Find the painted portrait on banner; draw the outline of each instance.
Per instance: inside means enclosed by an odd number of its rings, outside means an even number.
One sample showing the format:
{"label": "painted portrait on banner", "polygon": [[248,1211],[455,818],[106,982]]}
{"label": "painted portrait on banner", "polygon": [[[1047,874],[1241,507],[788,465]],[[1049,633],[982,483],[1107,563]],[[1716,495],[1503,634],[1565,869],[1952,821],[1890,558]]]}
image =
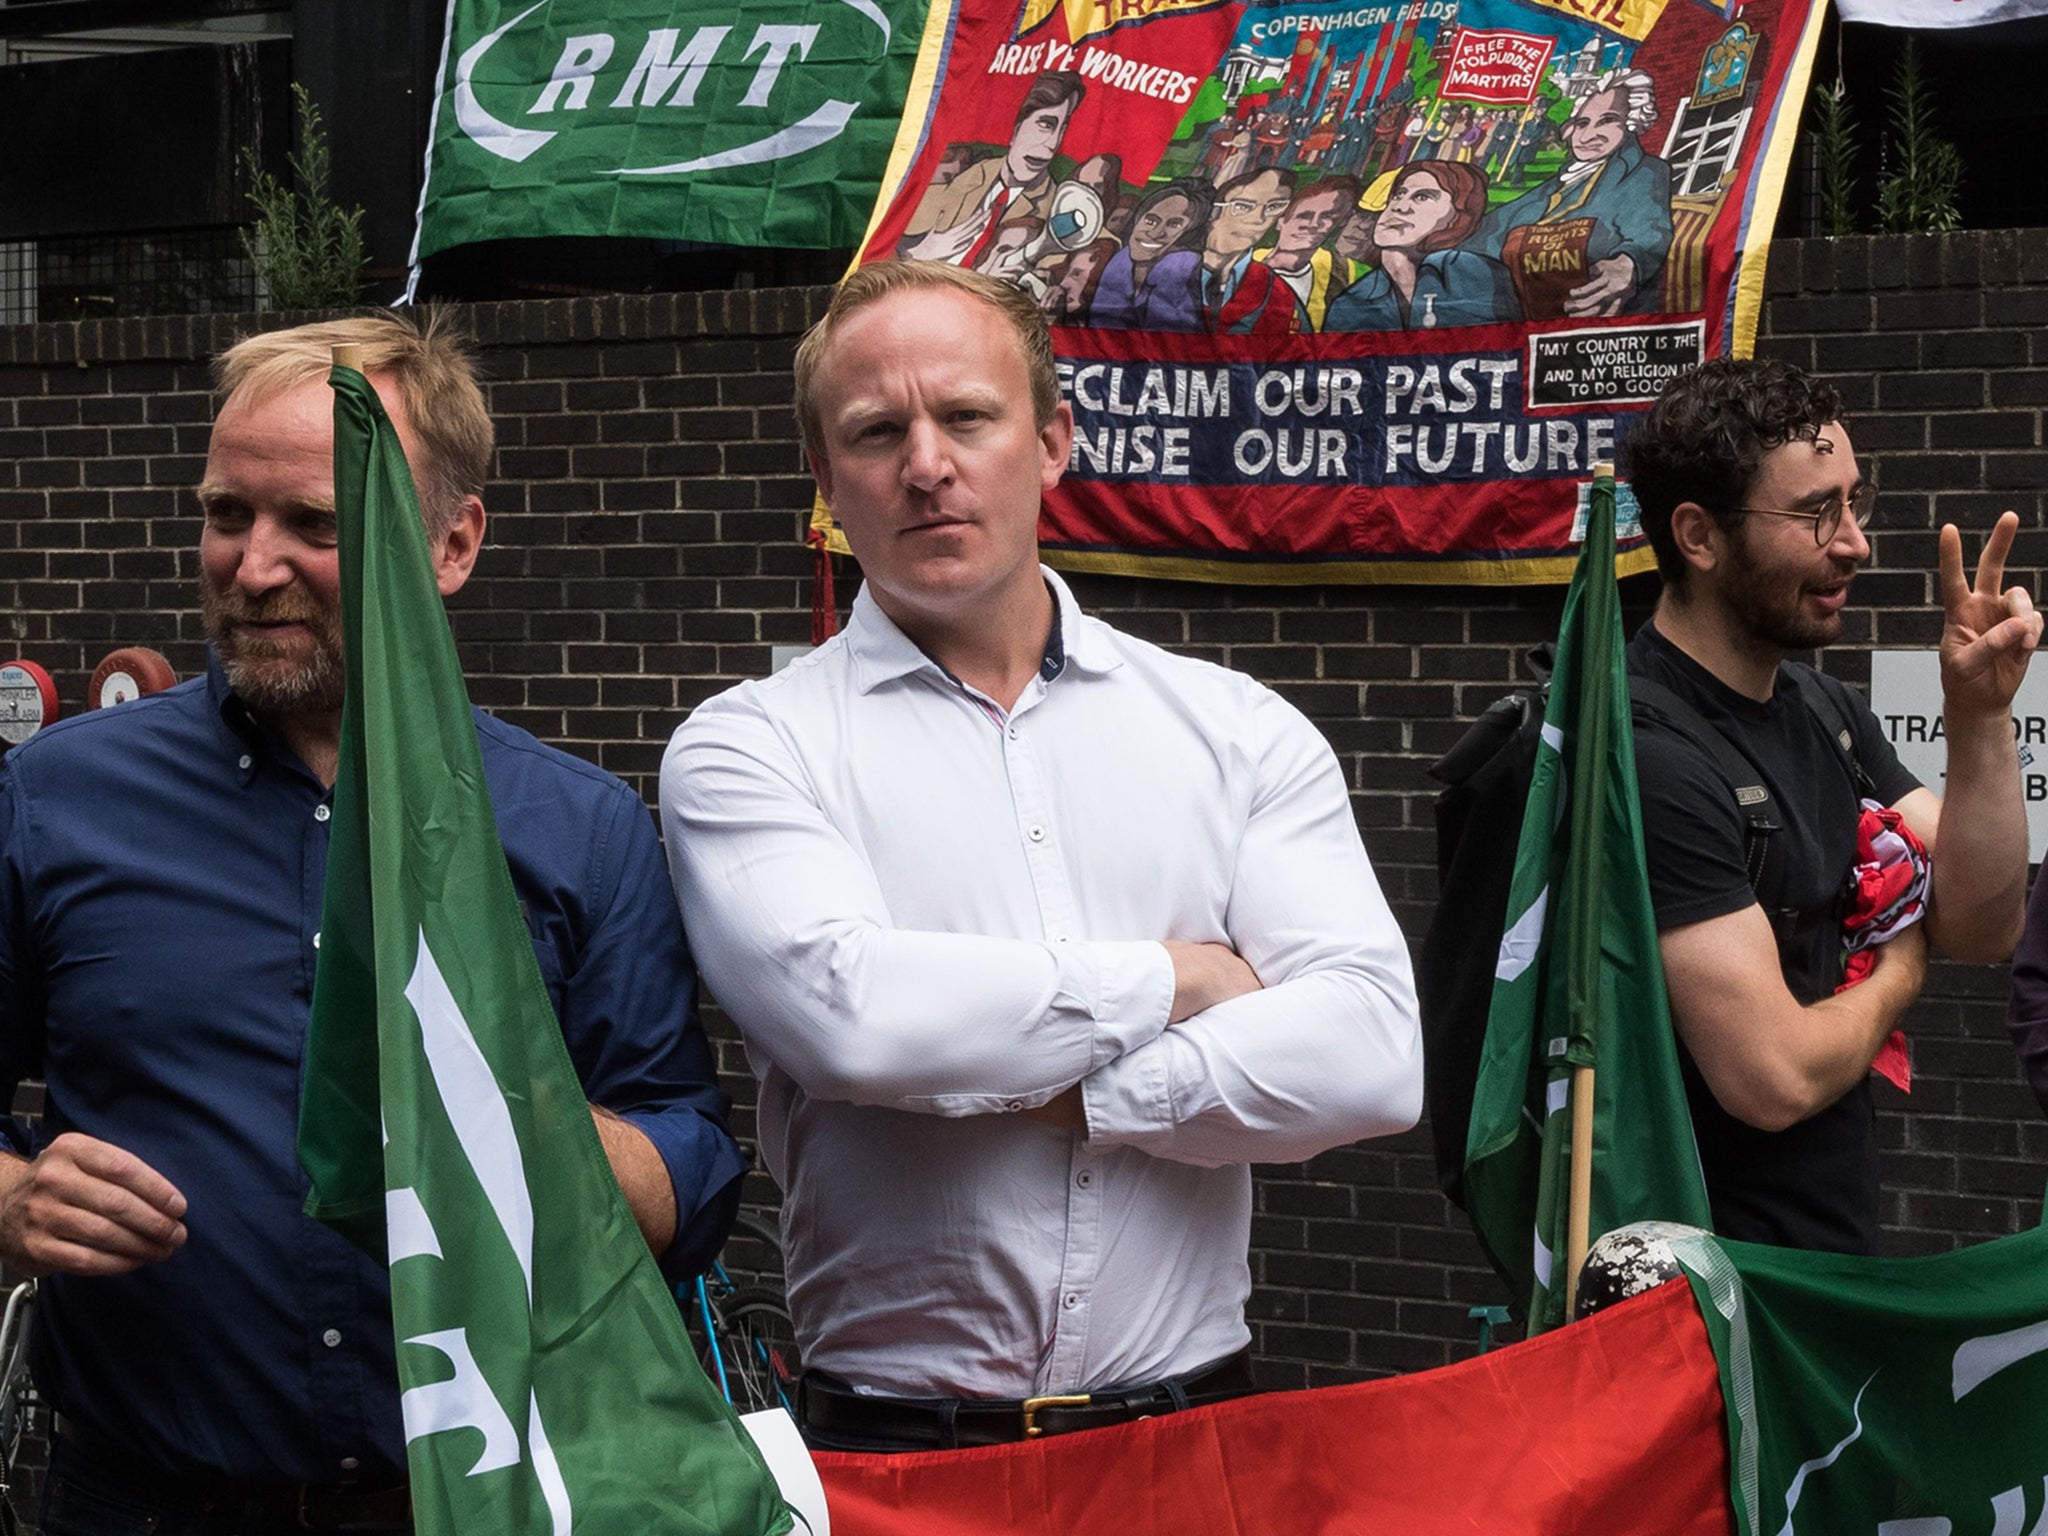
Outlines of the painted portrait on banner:
{"label": "painted portrait on banner", "polygon": [[[937,89],[913,94],[861,259],[901,256],[954,262],[997,275],[1032,294],[1049,320],[1077,430],[1068,479],[1047,501],[1042,532],[1049,559],[1074,568],[1244,581],[1556,581],[1568,575],[1577,510],[1595,465],[1612,459],[1665,380],[1706,356],[1749,349],[1761,296],[1762,264],[1820,20],[1806,0],[1414,0],[1204,4],[1197,0],[939,0],[924,39]],[[1624,543],[1625,568],[1648,565],[1639,540]]]}

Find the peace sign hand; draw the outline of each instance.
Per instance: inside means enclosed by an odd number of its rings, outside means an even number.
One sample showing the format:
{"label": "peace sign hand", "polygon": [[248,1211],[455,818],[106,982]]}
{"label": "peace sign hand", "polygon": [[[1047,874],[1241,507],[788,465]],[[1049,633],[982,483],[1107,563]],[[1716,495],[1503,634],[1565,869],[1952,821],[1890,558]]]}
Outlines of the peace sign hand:
{"label": "peace sign hand", "polygon": [[2000,592],[2004,566],[2018,528],[2018,516],[2009,510],[2001,516],[1987,540],[1978,563],[1974,584],[1964,582],[1961,532],[1952,524],[1941,527],[1939,549],[1940,583],[1945,619],[1939,654],[1945,707],[1978,716],[2005,716],[2042,634],[2043,621],[2026,589],[2017,585]]}

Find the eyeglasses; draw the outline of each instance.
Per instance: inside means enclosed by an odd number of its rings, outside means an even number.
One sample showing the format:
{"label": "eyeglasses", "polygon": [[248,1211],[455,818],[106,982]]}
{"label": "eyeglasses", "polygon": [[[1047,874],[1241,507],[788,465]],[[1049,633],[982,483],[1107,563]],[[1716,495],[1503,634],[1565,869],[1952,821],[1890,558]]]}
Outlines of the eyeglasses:
{"label": "eyeglasses", "polygon": [[1816,547],[1826,547],[1839,531],[1845,511],[1855,527],[1861,529],[1869,526],[1874,512],[1877,492],[1873,484],[1866,483],[1847,498],[1838,492],[1810,511],[1755,508],[1733,508],[1730,515],[1770,515],[1807,521],[1812,524]]}
{"label": "eyeglasses", "polygon": [[1281,197],[1262,203],[1242,198],[1234,198],[1227,200],[1224,206],[1232,214],[1240,218],[1262,213],[1268,219],[1274,218],[1285,211],[1292,199]]}

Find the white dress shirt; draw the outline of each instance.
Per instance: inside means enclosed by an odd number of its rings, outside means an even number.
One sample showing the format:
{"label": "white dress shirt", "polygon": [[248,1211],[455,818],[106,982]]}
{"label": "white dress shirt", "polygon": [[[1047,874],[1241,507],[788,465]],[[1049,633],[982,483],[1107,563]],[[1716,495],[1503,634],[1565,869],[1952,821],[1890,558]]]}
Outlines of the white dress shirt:
{"label": "white dress shirt", "polygon": [[[928,659],[862,591],[843,635],[768,680],[745,683],[702,705],[672,738],[660,778],[673,877],[701,974],[741,1031],[760,1086],[759,1144],[781,1188],[789,1294],[805,1363],[887,1395],[1013,1397],[1155,1381],[1225,1356],[1245,1344],[1252,1161],[1291,1162],[1354,1139],[1408,1129],[1421,1111],[1421,1061],[1409,956],[1359,841],[1341,771],[1323,738],[1295,708],[1246,676],[1165,652],[1086,617],[1050,571],[1066,660],[1004,711]],[[1169,1026],[1174,982],[1166,939],[1227,942],[1254,968],[1265,987]],[[1089,1129],[1086,1139],[1018,1114],[1080,1082]]]}

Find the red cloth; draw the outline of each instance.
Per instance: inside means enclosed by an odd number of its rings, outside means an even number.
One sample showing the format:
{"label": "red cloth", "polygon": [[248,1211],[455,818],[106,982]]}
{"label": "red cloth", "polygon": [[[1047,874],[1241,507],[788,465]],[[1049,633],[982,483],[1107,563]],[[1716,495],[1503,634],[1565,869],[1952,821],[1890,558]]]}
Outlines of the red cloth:
{"label": "red cloth", "polygon": [[[1864,799],[1857,828],[1857,862],[1848,881],[1849,910],[1842,921],[1846,949],[1845,978],[1837,993],[1864,981],[1875,967],[1877,947],[1923,918],[1930,867],[1925,848],[1897,811]],[[1902,1031],[1892,1030],[1870,1067],[1904,1092],[1911,1092],[1911,1068],[1908,1042]]]}
{"label": "red cloth", "polygon": [[1538,1339],[1449,1367],[1361,1385],[1267,1395],[1115,1427],[1003,1447],[883,1456],[817,1454],[836,1536],[1399,1536],[1612,1536],[1627,1531],[1665,1536],[1729,1536],[1733,1531],[1722,1399],[1711,1349],[1689,1286],[1680,1280]]}

